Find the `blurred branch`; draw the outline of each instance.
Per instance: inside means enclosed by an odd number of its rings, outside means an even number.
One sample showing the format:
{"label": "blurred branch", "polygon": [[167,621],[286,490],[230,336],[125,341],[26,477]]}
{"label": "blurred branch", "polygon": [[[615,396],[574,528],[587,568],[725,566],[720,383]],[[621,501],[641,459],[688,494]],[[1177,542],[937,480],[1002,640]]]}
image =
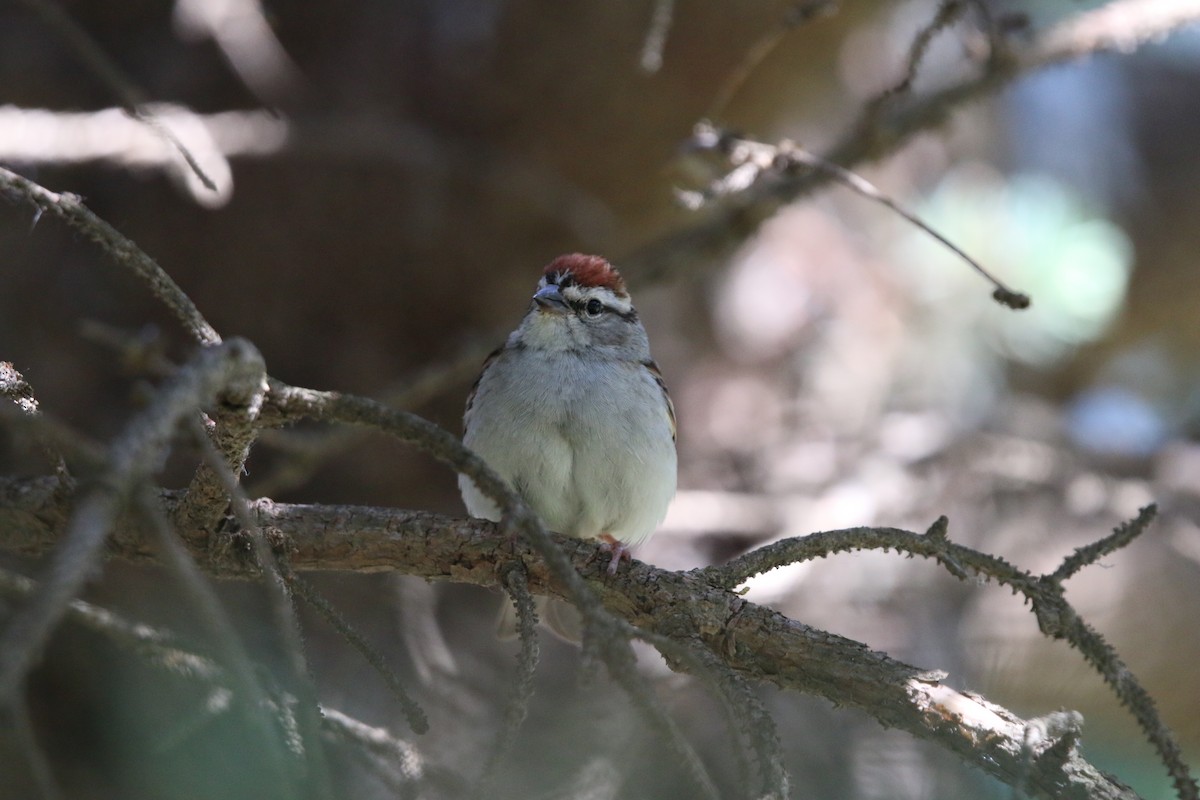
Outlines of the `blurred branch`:
{"label": "blurred branch", "polygon": [[406,690],[397,672],[389,667],[384,657],[368,640],[346,621],[330,602],[285,565],[281,565],[282,574],[290,590],[306,602],[332,625],[344,639],[362,655],[384,680],[399,704],[409,726],[417,734],[428,732],[429,723],[424,711]]}
{"label": "blurred branch", "polygon": [[[535,204],[542,212],[562,222],[582,245],[610,242],[622,235],[615,214],[605,202],[558,171],[505,150],[483,147],[478,141],[451,138],[410,122],[352,113],[290,119],[268,110],[227,111],[201,114],[175,104],[153,104],[154,115],[176,130],[217,182],[217,192],[199,192],[186,183],[190,197],[207,207],[220,207],[233,196],[233,176],[229,158],[261,159],[299,157],[320,162],[361,165],[403,172],[428,173],[443,181],[449,175],[467,176],[498,196]],[[174,175],[177,159],[161,138],[118,108],[68,112],[0,105],[0,161],[36,165],[100,161],[128,169],[163,169]]]}
{"label": "blurred branch", "polygon": [[[214,484],[212,491],[217,498],[229,498],[231,510],[242,531],[250,536],[255,560],[262,571],[269,605],[274,617],[274,628],[280,635],[284,661],[290,670],[287,687],[297,695],[296,713],[300,743],[304,753],[304,778],[315,797],[332,798],[332,788],[328,766],[319,739],[319,719],[317,693],[311,677],[304,649],[303,636],[279,562],[250,511],[250,501],[237,480],[249,451],[256,414],[226,413],[227,417],[236,418],[232,428],[246,428],[245,446],[234,444],[233,452],[239,456],[231,466],[228,451],[222,452],[208,436],[203,424],[197,419],[190,420],[193,437],[200,448],[203,458],[201,470],[207,469],[207,475],[200,471],[187,490],[186,503],[196,500],[198,482],[203,484],[202,475]],[[261,406],[265,381],[261,379],[251,396],[254,409]],[[241,442],[238,433],[226,434],[225,441]],[[236,631],[231,627],[222,634],[236,638]]]}
{"label": "blurred branch", "polygon": [[[335,709],[324,706],[320,708],[323,729],[342,740],[359,746],[356,752],[369,754],[367,761],[375,772],[383,778],[398,798],[417,797],[413,787],[425,778],[425,766],[419,753],[411,744],[394,736],[386,729],[370,726]],[[444,776],[461,783],[458,775]]]}
{"label": "blurred branch", "polygon": [[[1131,789],[1095,769],[1068,743],[1047,740],[1029,764],[1028,721],[975,695],[963,694],[941,682],[942,676],[899,662],[849,639],[816,630],[753,603],[711,580],[715,573],[665,571],[640,563],[609,578],[594,543],[548,534],[575,573],[610,611],[631,625],[672,638],[686,632],[747,680],[825,697],[836,704],[859,708],[882,722],[949,749],[965,761],[1010,784],[1023,783],[1031,793],[1045,797],[1135,798]],[[260,499],[250,504],[256,522],[294,570],[387,571],[486,586],[499,586],[497,566],[518,559],[525,565],[530,591],[570,599],[575,595],[529,541],[507,537],[502,526],[487,521],[454,519],[426,512],[347,506],[283,505]],[[62,517],[53,479],[19,480],[0,480],[0,527],[6,531],[5,548],[29,554],[46,553],[56,534],[49,522]],[[221,577],[251,577],[259,570],[236,541],[225,547],[212,550],[186,540],[204,568]],[[140,561],[157,559],[143,520],[122,519],[123,535],[111,542],[110,555]],[[179,502],[179,493],[163,492],[166,510]],[[872,528],[826,534],[864,535]],[[675,666],[688,672],[688,662],[677,660]],[[901,532],[915,543],[922,535]],[[951,548],[956,560],[970,561]]]}
{"label": "blurred branch", "polygon": [[1200,20],[1200,3],[1196,0],[1115,0],[1101,7],[1079,15],[1055,27],[1037,39],[1025,54],[1018,54],[1022,70],[1046,66],[1103,52],[1130,53],[1147,43],[1161,40],[1175,30]]}
{"label": "blurred branch", "polygon": [[718,119],[755,69],[771,54],[791,31],[818,18],[835,14],[838,10],[837,0],[800,0],[791,6],[778,25],[771,29],[751,45],[742,59],[722,83],[710,105],[706,117],[710,119]]}
{"label": "blurred branch", "polygon": [[218,192],[218,187],[190,151],[167,125],[154,113],[141,92],[83,27],[52,0],[22,0],[41,17],[76,54],[83,63],[118,99],[130,115],[146,126],[174,148],[203,187],[212,192]]}
{"label": "blurred branch", "polygon": [[[247,381],[236,391],[226,391],[198,431],[193,431],[205,455],[189,484],[186,502],[178,509],[180,528],[212,529],[223,515],[231,498],[240,495],[239,479],[258,433],[257,419],[263,405],[267,383],[264,369],[254,381]],[[264,569],[269,569],[269,564],[263,564]]]}
{"label": "blurred branch", "polygon": [[864,118],[870,121],[890,100],[910,92],[915,81],[921,63],[933,39],[938,33],[954,24],[965,11],[967,4],[964,0],[942,0],[933,18],[927,25],[920,29],[910,44],[905,64],[905,74],[898,82],[882,91],[869,102],[863,112]]}
{"label": "blurred branch", "polygon": [[50,565],[42,587],[32,601],[20,611],[0,635],[0,701],[14,698],[35,658],[92,569],[116,517],[165,456],[177,422],[226,391],[237,395],[246,384],[261,380],[262,361],[255,348],[241,339],[202,350],[159,392],[153,403],[127,426],[108,449],[106,473],[78,497],[67,529]]}
{"label": "blurred branch", "polygon": [[304,86],[303,76],[272,29],[259,0],[175,0],[174,21],[177,28],[192,39],[211,38],[240,79],[261,101],[277,104],[298,99]]}
{"label": "blurred branch", "polygon": [[[882,158],[900,148],[917,133],[942,126],[957,109],[978,98],[994,92],[1023,75],[1054,64],[1107,52],[1127,53],[1200,19],[1200,0],[1116,0],[1101,8],[1076,14],[1025,44],[1010,42],[1003,52],[993,51],[977,73],[919,97],[894,97],[878,114],[867,108],[830,149],[819,156],[825,162],[847,168]],[[699,261],[720,261],[758,231],[759,227],[782,207],[825,186],[837,176],[827,171],[818,170],[789,176],[745,190],[700,221],[652,241],[616,261],[647,282],[694,271]]]}
{"label": "blurred branch", "polygon": [[644,72],[652,74],[658,72],[663,62],[663,53],[674,14],[675,0],[655,0],[651,22],[644,39],[640,59],[640,67]]}
{"label": "blurred branch", "polygon": [[[76,599],[69,604],[67,619],[103,636],[116,645],[127,649],[153,666],[181,678],[202,683],[217,691],[227,691],[232,679],[228,672],[211,658],[193,651],[168,630],[129,620],[113,611]],[[322,706],[320,724],[324,731],[372,752],[377,757],[373,765],[376,771],[389,778],[397,772],[403,782],[411,783],[422,778],[421,759],[415,749],[407,743],[394,737],[386,730],[368,726],[335,709]],[[32,595],[38,589],[35,581],[0,568],[0,593],[20,597]]]}

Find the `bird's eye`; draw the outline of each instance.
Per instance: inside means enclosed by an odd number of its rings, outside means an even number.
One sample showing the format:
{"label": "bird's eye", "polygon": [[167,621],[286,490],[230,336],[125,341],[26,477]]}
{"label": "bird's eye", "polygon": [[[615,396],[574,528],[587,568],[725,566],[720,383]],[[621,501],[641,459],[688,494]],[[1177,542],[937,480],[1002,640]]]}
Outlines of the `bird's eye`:
{"label": "bird's eye", "polygon": [[603,303],[597,299],[592,298],[588,301],[585,307],[585,312],[590,316],[598,316],[604,309]]}

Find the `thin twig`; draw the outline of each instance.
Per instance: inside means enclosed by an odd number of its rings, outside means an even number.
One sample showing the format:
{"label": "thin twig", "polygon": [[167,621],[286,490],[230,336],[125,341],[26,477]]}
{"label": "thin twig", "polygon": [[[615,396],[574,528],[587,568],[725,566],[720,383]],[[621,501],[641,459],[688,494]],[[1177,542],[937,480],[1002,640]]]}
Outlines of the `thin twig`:
{"label": "thin twig", "polygon": [[285,564],[281,564],[281,572],[290,589],[328,621],[348,643],[358,651],[383,679],[397,701],[410,728],[418,735],[429,731],[429,722],[423,710],[407,691],[397,673],[388,665],[385,657],[337,611],[335,607],[306,581],[298,576]]}
{"label": "thin twig", "polygon": [[[275,704],[261,683],[239,634],[213,590],[206,582],[179,538],[175,534],[157,496],[145,488],[136,494],[137,507],[152,529],[164,563],[176,579],[179,587],[206,633],[219,661],[229,674],[235,694],[243,700],[239,707],[247,722],[254,728],[266,751],[270,771],[285,795],[305,796],[288,755],[288,746],[285,741],[287,725],[283,718],[286,710],[283,704]],[[270,713],[273,707],[281,718],[277,721]]]}
{"label": "thin twig", "polygon": [[713,651],[698,646],[693,653],[720,684],[721,693],[728,696],[738,709],[738,718],[742,723],[741,735],[751,743],[752,751],[759,761],[760,787],[756,796],[783,799],[789,796],[790,778],[784,764],[782,748],[774,722],[767,708],[742,676],[731,670]]}
{"label": "thin twig", "polygon": [[[70,603],[67,619],[102,635],[115,644],[126,648],[152,665],[178,677],[200,682],[217,691],[226,692],[233,681],[231,673],[209,657],[198,653],[169,630],[130,620],[112,611],[81,600]],[[321,729],[380,757],[387,763],[387,770],[372,761],[373,767],[389,780],[397,771],[402,777],[401,783],[410,788],[424,776],[420,756],[411,745],[392,736],[385,729],[368,726],[330,707],[319,707]],[[0,592],[25,597],[37,592],[37,583],[21,575],[0,569]],[[264,707],[271,708],[277,705],[263,694]]]}
{"label": "thin twig", "polygon": [[[870,124],[864,124],[867,115],[860,115],[821,157],[828,163],[849,166],[880,159],[898,149],[918,133],[945,125],[952,112],[978,98],[998,90],[1020,76],[1057,63],[1106,52],[1130,52],[1200,19],[1200,0],[1116,0],[1100,8],[1073,15],[1028,44],[992,54],[980,72],[897,106],[890,106]],[[638,274],[644,283],[678,275],[694,275],[698,265],[721,263],[781,208],[829,183],[835,176],[825,171],[807,171],[753,190],[731,206],[717,208],[694,224],[662,236],[617,259],[630,274]]]}
{"label": "thin twig", "polygon": [[[341,740],[355,745],[355,752],[361,754],[372,770],[385,781],[400,800],[422,796],[417,793],[426,777],[426,767],[420,754],[413,745],[394,736],[385,729],[368,725],[333,708],[321,707],[323,729]],[[450,796],[461,796],[462,792],[455,792]],[[455,775],[455,783],[460,783],[459,776]]]}
{"label": "thin twig", "polygon": [[167,307],[196,341],[204,345],[220,344],[222,338],[201,314],[192,301],[155,261],[130,240],[87,208],[78,196],[66,193],[54,193],[32,181],[0,166],[0,191],[32,206],[38,212],[48,212],[61,219],[96,243],[119,265],[130,270],[148,285],[151,290]]}
{"label": "thin twig", "polygon": [[220,458],[215,466],[206,458],[198,467],[189,485],[185,503],[177,510],[176,525],[183,531],[201,530],[210,532],[220,520],[231,496],[228,484],[238,487],[238,478],[243,472],[259,428],[258,421],[267,388],[265,368],[256,381],[244,381],[238,392],[226,391],[198,433],[202,437],[204,446],[218,449]]}
{"label": "thin twig", "polygon": [[[704,644],[689,637],[673,637],[629,625],[626,634],[651,644],[660,652],[669,665],[687,664],[687,670],[709,688],[719,702],[731,732],[740,746],[734,753],[743,776],[747,775],[745,750],[748,745],[759,766],[760,789],[757,797],[787,797],[790,781],[774,721],[760,699],[741,676],[728,669],[724,662]],[[744,776],[740,784],[749,784]]]}
{"label": "thin twig", "polygon": [[[227,680],[225,672],[218,664],[207,657],[193,652],[173,632],[141,623],[135,623],[109,610],[81,600],[73,600],[68,607],[66,619],[103,635],[112,641],[133,651],[154,665],[177,675],[200,680],[220,687]],[[36,592],[38,583],[26,577],[0,568],[0,592],[21,596],[29,596]]]}
{"label": "thin twig", "polygon": [[934,37],[941,31],[954,24],[966,9],[965,0],[942,0],[933,18],[927,25],[920,29],[910,44],[905,63],[905,73],[899,81],[882,91],[869,101],[864,110],[864,117],[869,120],[875,117],[885,104],[909,92],[915,82],[920,65]]}
{"label": "thin twig", "polygon": [[1071,555],[1065,558],[1062,564],[1051,575],[1052,579],[1061,582],[1071,577],[1084,567],[1094,563],[1105,556],[1125,547],[1144,532],[1157,516],[1157,504],[1150,504],[1140,510],[1136,517],[1119,525],[1112,534],[1092,544],[1079,548]]}
{"label": "thin twig", "polygon": [[[699,796],[716,800],[721,795],[706,766],[674,718],[667,714],[638,669],[632,653],[627,646],[621,650],[610,647],[601,650],[605,663],[612,678],[628,695],[634,706],[649,723],[660,739],[675,755],[699,792]],[[609,641],[627,641],[621,619],[612,619],[612,633],[598,638],[600,644]],[[585,647],[587,638],[595,635],[596,628],[605,623],[597,623],[585,630]]]}
{"label": "thin twig", "polygon": [[1023,310],[1029,307],[1030,299],[1028,295],[1010,288],[949,239],[910,211],[903,207],[860,175],[799,148],[788,149],[788,156],[796,162],[816,169],[831,172],[840,183],[859,194],[882,204],[935,239],[958,256],[995,287],[993,297],[998,303],[1014,310]]}
{"label": "thin twig", "polygon": [[[264,431],[260,441],[285,453],[286,457],[274,472],[253,481],[253,490],[263,496],[273,497],[306,483],[327,460],[354,447],[370,435],[370,431],[359,427],[332,427],[318,432],[306,433],[272,429]],[[395,409],[410,410],[440,396],[453,386],[466,383],[477,374],[485,358],[495,345],[473,340],[464,345],[455,353],[423,368],[380,393],[380,400]],[[276,428],[290,421],[276,417],[262,420],[263,425]]]}
{"label": "thin twig", "polygon": [[791,174],[813,171],[822,172],[858,194],[886,206],[904,219],[925,232],[956,254],[995,287],[992,297],[998,302],[1015,310],[1026,309],[1030,303],[1029,297],[1008,287],[960,248],[917,216],[900,205],[860,175],[811,153],[787,140],[775,145],[735,136],[706,124],[697,125],[692,140],[692,147],[698,150],[714,150],[726,154],[734,168],[725,178],[714,182],[703,193],[682,193],[689,204],[698,207],[710,199],[747,193],[760,182],[777,181]]}
{"label": "thin twig", "polygon": [[526,718],[533,693],[535,675],[540,653],[540,645],[537,633],[537,617],[534,598],[529,591],[523,565],[516,563],[509,567],[502,577],[503,584],[515,606],[517,618],[517,630],[521,647],[518,657],[518,670],[511,683],[511,690],[500,729],[493,741],[491,752],[475,784],[473,795],[479,797],[491,796],[498,769],[511,752],[522,724]]}

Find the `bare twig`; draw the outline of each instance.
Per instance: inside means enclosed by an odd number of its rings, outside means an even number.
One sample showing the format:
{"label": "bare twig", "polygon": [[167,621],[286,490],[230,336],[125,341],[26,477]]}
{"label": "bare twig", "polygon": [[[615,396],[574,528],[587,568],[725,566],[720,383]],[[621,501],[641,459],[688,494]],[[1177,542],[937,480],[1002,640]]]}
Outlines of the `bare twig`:
{"label": "bare twig", "polygon": [[[362,753],[373,771],[383,779],[400,800],[418,797],[417,789],[426,777],[426,768],[419,752],[409,743],[395,737],[386,729],[370,726],[333,708],[321,707],[323,727],[333,736],[356,746],[356,752]],[[454,775],[454,783],[461,784],[460,776]],[[453,796],[460,796],[462,792],[455,792]]]}
{"label": "bare twig", "polygon": [[1191,774],[1175,736],[1162,720],[1152,697],[1134,676],[1112,646],[1094,629],[1083,621],[1067,602],[1062,582],[1084,567],[1127,545],[1146,530],[1157,514],[1156,505],[1150,505],[1140,510],[1136,518],[1119,525],[1112,534],[1071,554],[1055,572],[1041,577],[1037,583],[1041,591],[1036,595],[1027,591],[1041,630],[1046,636],[1067,641],[1097,670],[1123,705],[1129,709],[1158,753],[1172,779],[1178,796],[1183,800],[1196,800],[1200,795],[1200,787]]}
{"label": "bare twig", "polygon": [[[144,487],[136,496],[138,509],[153,531],[155,544],[163,562],[173,574],[201,625],[206,629],[209,641],[229,675],[234,690],[243,701],[240,708],[248,723],[255,728],[264,745],[273,777],[288,795],[305,796],[301,789],[304,785],[292,769],[285,742],[287,724],[284,718],[286,710],[282,704],[274,704],[259,679],[237,631],[212,589],[205,581],[182,542],[176,537],[159,499]],[[274,706],[280,715],[279,725],[270,712]]]}
{"label": "bare twig", "polygon": [[[632,653],[627,646],[621,650],[605,644],[610,641],[628,642],[626,630],[620,619],[609,618],[585,629],[585,655],[589,637],[594,637],[612,678],[628,695],[633,705],[649,723],[652,729],[676,756],[702,797],[714,800],[722,797],[704,763],[673,717],[667,714],[651,689],[641,676]],[[768,800],[784,800],[783,796]],[[610,627],[607,631],[602,626]]]}
{"label": "bare twig", "polygon": [[[785,769],[783,754],[774,721],[762,702],[742,676],[729,670],[720,656],[685,631],[676,632],[671,636],[628,625],[627,635],[640,639],[657,648],[668,664],[681,671],[686,671],[695,676],[711,691],[720,702],[730,728],[739,743],[748,743],[752,754],[758,760],[760,783],[755,797],[784,798],[789,794],[790,777]],[[746,774],[744,754],[739,749],[736,753],[743,765],[741,773]],[[749,781],[745,779],[741,783],[748,785]]]}
{"label": "bare twig", "polygon": [[886,103],[909,92],[915,82],[920,65],[933,39],[938,33],[954,24],[966,9],[966,0],[942,0],[932,20],[918,32],[910,44],[905,63],[905,74],[899,81],[882,91],[868,102],[864,111],[864,117],[868,120],[872,119]]}
{"label": "bare twig", "polygon": [[[147,659],[149,663],[181,676],[200,680],[220,686],[227,679],[224,670],[209,658],[191,651],[172,632],[142,623],[132,622],[109,610],[81,600],[73,600],[69,605],[66,618],[75,623],[102,634],[111,641],[128,649]],[[7,570],[0,570],[0,592],[24,597],[34,594],[38,588],[35,581]]]}
{"label": "bare twig", "polygon": [[206,583],[190,553],[174,532],[158,498],[144,488],[137,496],[138,509],[154,531],[155,543],[163,562],[172,573],[209,637],[209,642],[229,675],[236,695],[242,699],[239,708],[264,745],[271,771],[284,796],[309,796],[305,789],[321,789],[301,780],[288,751],[295,757],[311,758],[315,755],[302,750],[301,743],[289,735],[290,724],[287,698],[281,696],[281,702],[274,703],[261,682],[238,632],[211,587]]}
{"label": "bare twig", "polygon": [[203,437],[203,444],[218,451],[220,458],[215,466],[207,457],[199,466],[188,488],[187,501],[178,509],[176,523],[184,531],[211,530],[221,518],[231,497],[230,480],[235,489],[258,432],[257,423],[267,389],[265,367],[255,381],[246,380],[237,392],[226,391],[198,434]]}
{"label": "bare twig", "polygon": [[1047,636],[1067,641],[1097,670],[1123,705],[1128,707],[1159,754],[1183,800],[1195,800],[1199,793],[1173,733],[1163,722],[1152,699],[1112,648],[1099,633],[1084,622],[1066,599],[1062,581],[1086,565],[1126,545],[1144,531],[1156,513],[1155,506],[1148,506],[1132,521],[1119,526],[1113,534],[1075,552],[1053,573],[1038,577],[999,558],[947,541],[944,524],[936,524],[924,535],[888,528],[860,528],[811,534],[805,537],[788,539],[752,551],[727,564],[700,571],[720,585],[731,588],[754,575],[787,564],[801,562],[849,550],[890,549],[935,559],[961,580],[966,578],[966,569],[1022,593],[1032,605],[1040,630]]}
{"label": "bare twig", "polygon": [[304,80],[300,69],[288,54],[266,17],[265,9],[259,0],[237,0],[215,3],[204,0],[175,0],[174,19],[177,27],[196,38],[210,36],[242,82],[264,102],[278,104],[299,99],[304,87]]}
{"label": "bare twig", "polygon": [[995,287],[993,298],[999,303],[1015,310],[1026,309],[1030,303],[1029,297],[1007,286],[950,240],[857,174],[811,153],[789,141],[773,145],[733,136],[717,130],[706,124],[699,124],[693,136],[691,145],[698,150],[717,150],[726,154],[735,169],[725,178],[713,183],[705,193],[683,193],[683,197],[696,207],[712,197],[727,196],[748,191],[761,181],[780,179],[790,173],[818,171],[827,173],[840,183],[860,195],[884,205],[915,226],[927,233],[962,259]]}
{"label": "bare twig", "polygon": [[1200,3],[1196,0],[1115,0],[1088,12],[1077,15],[1050,30],[1036,41],[1022,61],[1022,68],[1040,67],[1104,52],[1130,53],[1144,44],[1158,40],[1175,30],[1200,20]]}
{"label": "bare twig", "polygon": [[1084,567],[1094,563],[1105,556],[1125,547],[1144,532],[1157,516],[1157,505],[1151,504],[1141,509],[1135,518],[1119,525],[1112,534],[1094,543],[1078,549],[1064,560],[1051,576],[1052,580],[1061,582],[1071,577]]}
{"label": "bare twig", "polygon": [[121,233],[89,210],[76,195],[55,193],[0,166],[0,192],[30,205],[39,212],[48,212],[58,217],[96,243],[121,266],[130,270],[147,284],[151,290],[172,312],[188,332],[198,343],[207,345],[220,344],[221,338],[215,330],[203,317],[192,301],[155,261]]}
{"label": "bare twig", "polygon": [[[152,665],[178,677],[202,683],[219,692],[226,692],[236,681],[229,671],[207,656],[197,653],[168,630],[129,620],[113,611],[76,599],[69,606],[67,619],[102,635],[115,644],[126,648]],[[394,737],[385,730],[368,726],[336,709],[320,707],[320,725],[323,730],[376,755],[380,761],[372,761],[373,768],[389,781],[399,772],[401,784],[409,787],[423,777],[421,758],[412,746]],[[0,569],[0,592],[23,597],[36,593],[37,584],[29,578]],[[264,708],[276,707],[275,703],[264,694],[260,696]]]}

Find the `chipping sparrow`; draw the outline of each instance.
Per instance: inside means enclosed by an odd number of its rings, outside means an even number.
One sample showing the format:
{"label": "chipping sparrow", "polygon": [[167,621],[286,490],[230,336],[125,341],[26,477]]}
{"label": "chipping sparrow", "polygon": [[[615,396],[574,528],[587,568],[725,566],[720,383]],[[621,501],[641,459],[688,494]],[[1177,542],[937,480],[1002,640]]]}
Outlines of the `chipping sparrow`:
{"label": "chipping sparrow", "polygon": [[[661,521],[676,487],[675,415],[660,372],[650,356],[648,340],[619,273],[604,258],[573,253],[555,259],[544,270],[528,311],[506,343],[488,357],[466,403],[464,443],[482,457],[538,514],[549,529],[575,537],[602,540],[613,554],[607,571],[612,575],[631,547],[647,539]],[[499,508],[464,475],[458,480],[467,511],[475,517],[498,520]]]}

